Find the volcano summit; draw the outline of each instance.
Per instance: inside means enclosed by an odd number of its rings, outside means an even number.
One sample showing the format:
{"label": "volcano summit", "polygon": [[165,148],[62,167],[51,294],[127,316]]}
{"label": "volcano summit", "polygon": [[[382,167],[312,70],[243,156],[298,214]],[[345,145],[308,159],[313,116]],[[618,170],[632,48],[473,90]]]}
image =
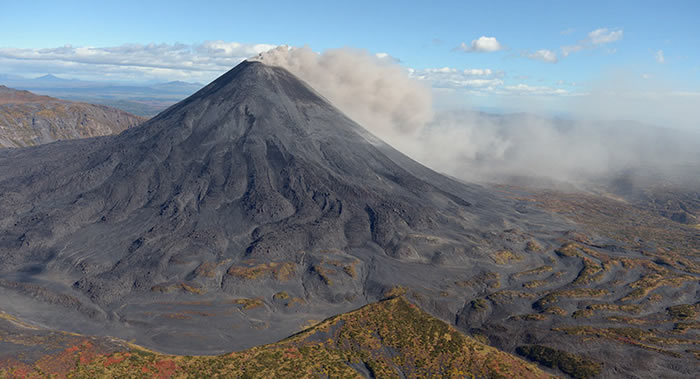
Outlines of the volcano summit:
{"label": "volcano summit", "polygon": [[[301,330],[307,324],[402,292],[434,316],[453,321],[467,332],[493,321],[511,320],[509,326],[482,329],[498,347],[514,352],[516,344],[537,342],[552,334],[550,327],[528,331],[513,315],[547,311],[552,302],[617,296],[615,290],[600,290],[614,275],[576,282],[586,263],[600,265],[601,258],[587,258],[593,248],[633,258],[606,236],[587,240],[587,250],[570,249],[560,255],[553,252],[581,228],[529,204],[521,195],[458,182],[424,167],[382,142],[344,115],[304,83],[282,68],[245,61],[196,93],[143,124],[117,135],[0,151],[0,292],[7,312],[50,327],[84,333],[118,336],[167,353],[208,354],[232,351],[278,340]],[[536,276],[560,272],[545,288],[561,290],[557,298],[544,303],[535,300],[548,294],[523,283]],[[570,349],[574,342],[559,342]],[[600,344],[585,348],[598,351]]]}

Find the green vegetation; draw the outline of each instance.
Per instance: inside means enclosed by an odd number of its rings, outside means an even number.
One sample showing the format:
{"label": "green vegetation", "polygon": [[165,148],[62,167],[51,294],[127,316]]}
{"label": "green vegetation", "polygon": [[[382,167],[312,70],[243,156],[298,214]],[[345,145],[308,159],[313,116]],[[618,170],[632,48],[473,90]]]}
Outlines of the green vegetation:
{"label": "green vegetation", "polygon": [[355,278],[357,275],[356,269],[354,264],[348,264],[350,265],[343,266],[343,271],[348,275],[353,278]]}
{"label": "green vegetation", "polygon": [[562,308],[557,306],[552,306],[543,310],[543,313],[548,314],[552,314],[560,316],[565,316],[569,313],[568,312]]}
{"label": "green vegetation", "polygon": [[677,320],[686,320],[695,318],[697,314],[695,306],[688,304],[682,304],[680,305],[672,306],[667,308],[667,310],[672,319]]}
{"label": "green vegetation", "polygon": [[264,304],[260,298],[251,299],[249,298],[238,298],[240,299],[235,299],[231,301],[234,304],[238,305],[242,305],[242,309],[244,310],[248,310],[260,307]]}
{"label": "green vegetation", "polygon": [[570,335],[576,335],[588,337],[593,337],[606,339],[656,352],[675,357],[680,357],[679,353],[674,351],[668,350],[668,347],[675,347],[678,345],[697,345],[696,341],[664,336],[660,331],[651,329],[647,330],[633,327],[609,328],[596,328],[588,326],[572,327],[554,328],[553,331],[560,331]]}
{"label": "green vegetation", "polygon": [[385,291],[383,295],[385,299],[389,299],[398,297],[403,296],[407,293],[407,289],[405,287],[401,286],[393,286]]}
{"label": "green vegetation", "polygon": [[595,311],[612,311],[619,312],[634,313],[636,314],[641,312],[642,308],[638,305],[633,304],[629,305],[625,305],[602,303],[604,304],[592,304],[586,308]]}
{"label": "green vegetation", "polygon": [[212,278],[216,277],[218,267],[226,263],[226,261],[218,262],[213,262],[205,261],[198,266],[195,270],[194,273],[196,277]]}
{"label": "green vegetation", "polygon": [[488,307],[488,303],[489,302],[484,299],[478,299],[470,301],[470,305],[471,309],[478,311],[483,311],[487,309]]}
{"label": "green vegetation", "polygon": [[548,367],[558,369],[574,378],[581,379],[594,377],[600,374],[602,368],[601,364],[593,360],[583,358],[574,354],[540,345],[529,345],[525,346],[519,346],[516,350],[517,353],[531,360],[542,364]]}
{"label": "green vegetation", "polygon": [[321,266],[321,264],[318,264],[311,266],[311,271],[317,274],[321,280],[325,285],[329,286],[333,284],[333,280],[330,277],[330,270],[328,270]]}
{"label": "green vegetation", "polygon": [[358,310],[331,318],[280,342],[220,356],[173,356],[156,353],[134,346],[128,351],[101,353],[88,343],[70,347],[60,354],[63,363],[50,367],[17,363],[0,369],[0,377],[10,376],[105,377],[239,377],[360,377],[363,372],[378,377],[443,377],[544,378],[550,376],[532,364],[463,335],[447,324],[421,311],[402,297],[395,298],[368,305]]}
{"label": "green vegetation", "polygon": [[535,240],[531,240],[527,242],[526,247],[526,251],[531,252],[538,252],[542,250],[542,246],[536,241]]}
{"label": "green vegetation", "polygon": [[521,315],[513,316],[509,319],[515,320],[532,321],[542,321],[547,319],[548,317],[547,315],[543,314],[535,313],[531,313],[533,314],[525,314]]}
{"label": "green vegetation", "polygon": [[161,284],[155,285],[150,290],[154,292],[167,293],[179,290],[189,293],[194,294],[202,294],[207,293],[205,289],[200,287],[196,284],[190,284],[182,282],[183,283]]}
{"label": "green vegetation", "polygon": [[489,288],[495,289],[500,288],[500,274],[496,272],[484,272],[467,280],[456,281],[454,284],[461,288],[469,288],[479,286],[485,286]]}
{"label": "green vegetation", "polygon": [[515,278],[519,278],[523,276],[526,276],[535,275],[547,272],[551,272],[553,269],[553,267],[549,265],[545,265],[533,269],[513,274],[512,277]]}
{"label": "green vegetation", "polygon": [[674,324],[673,331],[674,332],[682,334],[685,333],[690,330],[700,330],[700,322],[679,322]]}
{"label": "green vegetation", "polygon": [[284,300],[289,299],[290,296],[289,295],[286,291],[280,291],[273,295],[273,299],[278,300]]}
{"label": "green vegetation", "polygon": [[635,289],[619,300],[624,302],[627,301],[637,300],[646,296],[655,289],[665,286],[679,287],[689,281],[697,281],[697,278],[691,275],[675,275],[665,272],[658,272],[646,275],[640,279],[630,284],[629,287]]}
{"label": "green vegetation", "polygon": [[599,298],[608,295],[609,291],[604,289],[590,288],[580,288],[578,289],[574,289],[554,291],[548,294],[533,304],[534,307],[538,309],[544,309],[546,305],[552,304],[558,302],[562,298]]}
{"label": "green vegetation", "polygon": [[[697,262],[697,258],[700,254],[700,239],[697,234],[697,228],[672,221],[652,211],[647,207],[641,207],[619,200],[603,197],[578,193],[566,194],[543,191],[528,199],[546,209],[563,215],[599,234],[624,243],[628,249],[646,252],[650,257],[681,271],[692,273],[700,273],[700,266]],[[578,255],[571,249],[566,251],[559,248],[558,253]],[[637,238],[644,235],[643,239]]]}
{"label": "green vegetation", "polygon": [[593,316],[594,312],[593,310],[589,309],[582,309],[584,310],[579,310],[575,311],[572,315],[572,318],[576,319],[583,318],[589,318]]}
{"label": "green vegetation", "polygon": [[306,302],[303,298],[297,297],[293,297],[284,305],[289,308],[294,307],[294,306],[303,304]]}
{"label": "green vegetation", "polygon": [[267,262],[269,263],[253,264],[242,266],[233,266],[228,269],[228,274],[237,278],[250,280],[263,278],[271,276],[276,280],[285,281],[289,280],[296,274],[296,265],[291,262]]}
{"label": "green vegetation", "polygon": [[602,267],[589,258],[583,257],[582,259],[584,267],[582,269],[579,273],[577,277],[572,284],[576,285],[583,284],[588,284],[594,282],[598,278],[599,278],[598,274],[602,273],[603,269]]}
{"label": "green vegetation", "polygon": [[497,304],[510,303],[517,299],[525,298],[527,299],[534,298],[536,295],[529,293],[520,291],[510,290],[501,290],[491,294],[487,296],[487,299]]}
{"label": "green vegetation", "polygon": [[521,285],[525,288],[531,289],[532,288],[537,288],[543,286],[547,284],[547,281],[543,280],[531,280],[533,281],[526,282]]}
{"label": "green vegetation", "polygon": [[503,265],[522,260],[523,258],[508,250],[501,250],[489,255],[496,264]]}
{"label": "green vegetation", "polygon": [[579,251],[580,245],[572,242],[567,242],[558,249],[554,251],[560,256],[565,257],[580,257],[582,256],[580,252]]}

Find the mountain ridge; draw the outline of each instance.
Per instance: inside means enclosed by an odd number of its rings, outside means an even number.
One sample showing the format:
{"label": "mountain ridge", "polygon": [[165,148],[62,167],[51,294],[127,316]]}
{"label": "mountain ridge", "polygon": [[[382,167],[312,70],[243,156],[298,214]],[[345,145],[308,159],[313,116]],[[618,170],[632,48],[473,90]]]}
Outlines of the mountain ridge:
{"label": "mountain ridge", "polygon": [[[462,334],[446,324],[431,317],[401,297],[379,301],[320,322],[294,335],[272,344],[218,356],[203,356],[189,357],[165,355],[117,340],[107,340],[76,336],[69,338],[55,334],[46,336],[43,330],[21,330],[25,325],[18,320],[0,314],[0,334],[16,345],[30,339],[40,339],[62,346],[53,352],[32,358],[35,347],[23,347],[29,356],[21,359],[3,359],[0,351],[0,375],[19,376],[39,373],[75,377],[154,375],[170,377],[233,376],[245,375],[285,377],[331,376],[380,377],[394,376],[417,377],[428,375],[474,376],[481,375],[492,377],[515,375],[519,377],[553,378],[533,364],[497,350]],[[580,364],[576,369],[583,373],[586,367]],[[403,333],[395,333],[400,327],[405,329]],[[6,325],[5,319],[16,325]]]}
{"label": "mountain ridge", "polygon": [[57,140],[83,138],[117,133],[143,122],[144,118],[132,115],[124,111],[104,106],[63,100],[47,96],[37,95],[28,91],[16,90],[0,85],[0,147],[22,147],[53,142]]}
{"label": "mountain ridge", "polygon": [[[55,270],[65,277],[59,291],[86,298],[100,310],[96,314],[106,319],[127,297],[154,299],[153,288],[167,288],[180,282],[207,292],[256,298],[253,284],[237,281],[235,273],[249,266],[275,262],[293,265],[293,280],[272,285],[301,297],[313,297],[324,303],[348,309],[380,297],[385,289],[394,285],[395,273],[383,278],[372,272],[378,254],[385,259],[442,266],[462,266],[465,262],[485,260],[490,244],[502,245],[495,236],[483,233],[489,228],[497,230],[512,222],[501,217],[500,211],[516,220],[517,212],[478,186],[465,186],[432,172],[385,145],[335,109],[286,70],[255,63],[243,63],[188,98],[140,126],[116,136],[41,146],[36,149],[0,152],[0,203],[5,211],[5,237],[0,240],[0,254],[6,257],[3,272],[20,271],[37,280]],[[337,270],[330,263],[358,267],[356,276],[345,275],[329,286],[323,272]],[[110,230],[122,231],[98,241],[90,237]],[[210,278],[196,269],[202,266],[214,265]],[[429,179],[421,179],[402,167],[432,175]]]}

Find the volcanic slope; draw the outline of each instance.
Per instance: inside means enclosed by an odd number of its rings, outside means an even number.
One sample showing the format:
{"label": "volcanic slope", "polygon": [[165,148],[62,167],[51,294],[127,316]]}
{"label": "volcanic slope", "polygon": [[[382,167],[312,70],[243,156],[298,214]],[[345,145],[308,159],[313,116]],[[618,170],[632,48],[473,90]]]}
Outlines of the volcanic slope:
{"label": "volcanic slope", "polygon": [[105,106],[62,100],[46,96],[39,96],[27,91],[16,90],[0,85],[0,147],[21,147],[30,146],[52,142],[58,140],[84,138],[118,133],[128,128],[142,123],[146,119],[128,113],[121,110]]}
{"label": "volcanic slope", "polygon": [[[387,289],[395,285],[428,286],[443,280],[444,269],[455,268],[461,271],[489,258],[487,252],[505,247],[497,233],[521,221],[509,202],[497,199],[480,187],[462,185],[422,167],[373,137],[284,69],[245,61],[200,91],[137,128],[130,129],[117,136],[55,143],[27,149],[8,150],[0,152],[0,247],[2,287],[74,309],[103,325],[105,319],[132,327],[144,344],[172,350],[172,338],[188,340],[191,351],[224,351],[276,340],[292,333],[307,319],[321,319],[380,298]],[[193,297],[215,303],[208,312],[223,313],[220,333],[202,337],[202,343],[177,331],[202,329],[196,324],[161,322],[154,317]],[[250,299],[258,315],[230,311],[230,303]],[[259,301],[270,297],[272,292],[286,292],[294,301],[289,306]],[[246,326],[262,338],[243,338],[241,330],[227,330],[233,321]],[[263,323],[268,330],[257,331]]]}

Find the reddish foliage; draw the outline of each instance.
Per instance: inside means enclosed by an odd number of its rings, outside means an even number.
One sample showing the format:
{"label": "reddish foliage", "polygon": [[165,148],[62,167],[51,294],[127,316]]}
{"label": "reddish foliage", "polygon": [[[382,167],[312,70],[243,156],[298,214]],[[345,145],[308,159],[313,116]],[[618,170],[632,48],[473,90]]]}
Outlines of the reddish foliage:
{"label": "reddish foliage", "polygon": [[0,361],[0,367],[12,372],[11,376],[8,378],[25,378],[29,377],[29,374],[33,371],[32,367],[24,363],[13,358],[11,358]]}
{"label": "reddish foliage", "polygon": [[126,357],[126,355],[124,355],[120,357],[116,357],[112,356],[108,357],[107,358],[104,362],[104,367],[109,367],[110,365],[119,363],[123,361]]}
{"label": "reddish foliage", "polygon": [[35,363],[35,366],[43,372],[46,372],[60,378],[65,377],[66,373],[75,368],[76,362],[76,354],[79,354],[80,362],[84,364],[93,360],[97,355],[94,344],[87,340],[83,340],[81,343],[68,347],[64,351],[57,355],[45,355]]}
{"label": "reddish foliage", "polygon": [[154,363],[155,369],[157,369],[157,373],[153,376],[162,379],[170,378],[175,372],[178,368],[177,364],[172,360],[167,359],[163,359],[158,361]]}

